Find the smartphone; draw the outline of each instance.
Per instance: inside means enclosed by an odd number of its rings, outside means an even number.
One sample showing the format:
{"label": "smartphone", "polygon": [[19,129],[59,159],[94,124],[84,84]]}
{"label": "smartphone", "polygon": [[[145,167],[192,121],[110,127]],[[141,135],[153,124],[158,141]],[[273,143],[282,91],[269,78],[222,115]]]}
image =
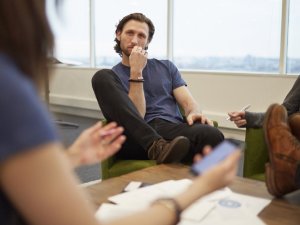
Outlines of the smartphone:
{"label": "smartphone", "polygon": [[229,155],[235,151],[242,149],[242,145],[238,142],[232,139],[226,139],[214,148],[211,153],[206,156],[200,161],[193,164],[191,168],[191,172],[195,175],[199,175],[203,173],[226,158]]}

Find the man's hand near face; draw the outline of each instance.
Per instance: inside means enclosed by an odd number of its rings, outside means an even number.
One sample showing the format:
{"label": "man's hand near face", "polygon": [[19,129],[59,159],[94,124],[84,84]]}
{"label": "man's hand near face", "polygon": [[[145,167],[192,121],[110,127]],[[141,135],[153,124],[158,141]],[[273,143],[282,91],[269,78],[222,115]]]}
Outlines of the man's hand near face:
{"label": "man's hand near face", "polygon": [[[147,63],[147,52],[141,47],[136,45],[132,50],[130,56],[129,55],[130,75],[130,79],[131,81],[129,87],[129,91],[128,95],[129,97],[132,101],[140,114],[142,118],[144,118],[146,111],[146,105],[144,92],[143,85],[143,76],[142,72],[145,67]],[[134,80],[139,80],[139,82],[134,82]]]}
{"label": "man's hand near face", "polygon": [[139,77],[142,77],[142,72],[145,67],[147,63],[147,58],[148,54],[142,47],[136,46],[132,49],[132,51],[129,57],[129,61],[131,73],[131,78],[135,79]]}

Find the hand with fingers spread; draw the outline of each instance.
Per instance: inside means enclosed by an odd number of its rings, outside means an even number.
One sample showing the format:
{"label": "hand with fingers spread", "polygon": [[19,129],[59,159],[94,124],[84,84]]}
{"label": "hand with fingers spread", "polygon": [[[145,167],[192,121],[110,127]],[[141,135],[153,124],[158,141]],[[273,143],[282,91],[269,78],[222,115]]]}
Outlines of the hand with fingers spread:
{"label": "hand with fingers spread", "polygon": [[228,113],[229,119],[229,120],[234,122],[235,123],[237,127],[241,127],[246,125],[247,123],[246,119],[245,118],[245,113],[247,112],[243,111],[240,111],[236,112],[232,112]]}
{"label": "hand with fingers spread", "polygon": [[205,117],[202,113],[195,113],[191,112],[191,114],[190,112],[186,119],[188,124],[193,126],[194,122],[200,122],[202,124],[207,124],[211,126],[213,126],[213,122],[209,119]]}
{"label": "hand with fingers spread", "polygon": [[76,166],[96,163],[104,160],[114,154],[118,151],[125,140],[125,136],[122,133],[124,129],[120,127],[114,122],[110,123],[103,127],[100,121],[91,127],[83,131],[79,137],[75,141],[72,145],[68,148],[67,153],[73,165]]}

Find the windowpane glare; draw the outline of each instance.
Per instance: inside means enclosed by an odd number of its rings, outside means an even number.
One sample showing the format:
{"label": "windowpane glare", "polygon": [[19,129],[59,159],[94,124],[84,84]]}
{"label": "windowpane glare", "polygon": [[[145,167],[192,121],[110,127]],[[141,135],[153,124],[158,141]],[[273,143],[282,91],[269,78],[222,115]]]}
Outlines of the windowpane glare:
{"label": "windowpane glare", "polygon": [[95,18],[96,42],[96,65],[99,66],[111,67],[121,60],[120,56],[115,52],[113,48],[115,44],[114,39],[116,26],[123,17],[131,13],[138,12],[142,13],[153,21],[155,28],[155,33],[148,49],[149,58],[166,58],[167,28],[167,0],[114,0],[109,1],[101,0],[96,0],[95,3],[96,20]]}
{"label": "windowpane glare", "polygon": [[300,43],[299,45],[300,37],[300,0],[290,0],[290,6],[289,10],[290,12],[289,21],[288,42],[287,66],[287,73],[295,73],[299,74],[300,72]]}
{"label": "windowpane glare", "polygon": [[280,42],[281,0],[210,0],[174,0],[174,59],[179,68],[186,69],[217,70],[261,72],[278,72],[279,66]]}
{"label": "windowpane glare", "polygon": [[65,63],[69,63],[79,65],[89,65],[89,1],[83,0],[67,0],[61,1],[60,7],[57,10],[55,6],[54,0],[47,0],[47,11],[51,26],[55,36],[56,46],[55,51],[55,55],[58,60]]}

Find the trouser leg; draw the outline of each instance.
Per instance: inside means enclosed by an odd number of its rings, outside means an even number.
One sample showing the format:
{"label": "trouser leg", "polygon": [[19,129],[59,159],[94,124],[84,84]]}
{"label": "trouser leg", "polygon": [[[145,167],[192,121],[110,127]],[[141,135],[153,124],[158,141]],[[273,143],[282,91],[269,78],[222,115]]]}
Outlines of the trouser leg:
{"label": "trouser leg", "polygon": [[190,148],[189,153],[190,153],[188,157],[190,157],[197,153],[202,153],[202,150],[205,145],[209,145],[213,147],[220,143],[224,138],[223,134],[216,128],[208,125],[197,123],[191,126],[186,123],[173,123],[165,120],[159,119],[154,119],[149,123],[161,136],[167,140],[171,140],[178,136],[183,136],[187,137],[190,141]]}
{"label": "trouser leg", "polygon": [[[288,120],[291,130],[292,134],[300,141],[300,113],[296,113],[292,115],[291,115]],[[300,164],[298,164],[296,172],[296,174],[295,178],[297,186],[300,188]],[[300,157],[296,160],[300,161]],[[300,151],[300,149],[297,150]]]}
{"label": "trouser leg", "polygon": [[300,140],[300,113],[296,113],[292,115],[288,118],[288,121],[291,129],[291,133],[292,132],[294,136],[296,136],[297,139]]}
{"label": "trouser leg", "polygon": [[[125,134],[127,138],[126,142],[122,148],[121,152],[118,154],[122,155],[128,152],[128,154],[132,156],[133,153],[146,156],[146,151],[153,142],[162,137],[150,126],[149,126],[139,114],[136,108],[128,96],[128,94],[125,90],[119,78],[113,71],[109,70],[100,70],[93,76],[92,83],[95,94],[99,105],[105,118],[109,121],[114,121],[125,128]],[[143,150],[143,153],[139,152]]]}

